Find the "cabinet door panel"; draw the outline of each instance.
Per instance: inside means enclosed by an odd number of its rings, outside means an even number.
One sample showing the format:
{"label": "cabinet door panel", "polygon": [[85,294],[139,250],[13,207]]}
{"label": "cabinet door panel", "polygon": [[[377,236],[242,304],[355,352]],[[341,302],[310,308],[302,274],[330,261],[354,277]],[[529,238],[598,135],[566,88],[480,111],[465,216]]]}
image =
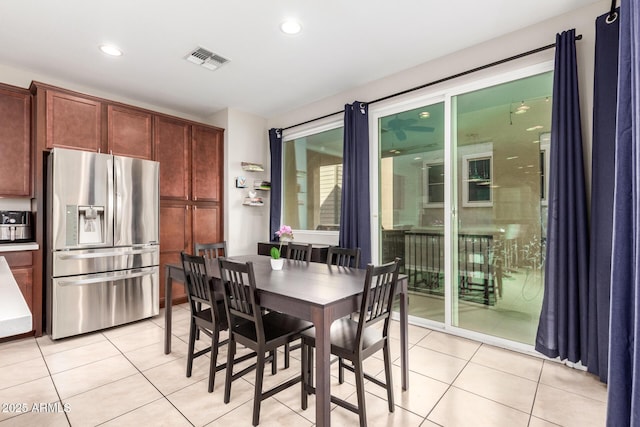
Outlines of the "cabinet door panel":
{"label": "cabinet door panel", "polygon": [[30,132],[30,95],[0,89],[0,154],[0,196],[31,196],[31,167],[30,155],[31,151]]}
{"label": "cabinet door panel", "polygon": [[192,183],[192,197],[194,201],[220,201],[222,196],[223,146],[222,131],[197,126],[193,126],[192,157],[193,172]]}
{"label": "cabinet door panel", "polygon": [[220,219],[220,212],[218,207],[202,206],[193,206],[193,241],[199,243],[205,243],[218,242],[223,240]]}
{"label": "cabinet door panel", "polygon": [[46,94],[46,148],[62,147],[98,152],[101,148],[101,103],[95,100],[83,98],[59,92],[48,90]]}
{"label": "cabinet door panel", "polygon": [[160,206],[160,252],[173,252],[188,251],[190,248],[190,231],[191,227],[189,213],[189,207],[186,205],[177,205],[173,206]]}
{"label": "cabinet door panel", "polygon": [[11,270],[12,274],[18,285],[31,312],[33,313],[33,292],[32,288],[33,282],[33,268],[16,268]]}
{"label": "cabinet door panel", "polygon": [[152,160],[153,153],[152,148],[152,118],[151,114],[144,111],[118,106],[108,105],[108,152],[118,155]]}
{"label": "cabinet door panel", "polygon": [[190,127],[187,123],[156,116],[155,133],[155,142],[157,153],[156,160],[160,161],[160,193],[161,197],[185,200],[189,199],[189,183],[190,179],[189,164]]}

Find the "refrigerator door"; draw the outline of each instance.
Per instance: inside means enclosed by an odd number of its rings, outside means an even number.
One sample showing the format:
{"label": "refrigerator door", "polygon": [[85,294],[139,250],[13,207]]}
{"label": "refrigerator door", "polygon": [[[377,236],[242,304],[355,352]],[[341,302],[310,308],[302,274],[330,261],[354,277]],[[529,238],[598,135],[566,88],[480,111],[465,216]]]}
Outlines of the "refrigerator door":
{"label": "refrigerator door", "polygon": [[114,240],[114,246],[124,246],[154,244],[159,242],[159,162],[125,157],[114,156],[115,225]]}
{"label": "refrigerator door", "polygon": [[51,338],[56,339],[106,328],[153,316],[159,314],[159,297],[158,266],[123,271],[66,277],[53,279],[50,305],[51,309],[48,325]]}
{"label": "refrigerator door", "polygon": [[51,210],[50,217],[52,250],[57,250],[113,246],[113,156],[105,154],[74,150],[55,148],[50,155],[51,197]]}
{"label": "refrigerator door", "polygon": [[52,253],[51,274],[53,278],[68,276],[89,274],[99,272],[106,272],[159,265],[159,245],[139,245],[141,246],[118,247],[80,250],[66,251],[56,251]]}

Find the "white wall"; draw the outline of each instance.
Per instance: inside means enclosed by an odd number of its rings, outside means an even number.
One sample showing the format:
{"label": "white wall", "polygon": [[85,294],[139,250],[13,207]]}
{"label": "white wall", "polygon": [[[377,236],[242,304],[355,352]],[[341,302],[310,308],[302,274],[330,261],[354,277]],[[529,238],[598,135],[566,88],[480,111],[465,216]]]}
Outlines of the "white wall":
{"label": "white wall", "polygon": [[[224,234],[230,255],[255,254],[257,250],[257,241],[269,241],[269,192],[261,192],[260,196],[264,198],[265,205],[261,207],[242,206],[242,203],[255,179],[270,180],[268,133],[265,119],[251,114],[232,109],[226,109],[213,115],[209,120],[211,124],[225,128],[225,165],[224,200]],[[264,164],[265,172],[251,172],[243,171],[241,167],[241,161]],[[249,188],[239,189],[235,187],[235,179],[239,176],[246,177]]]}

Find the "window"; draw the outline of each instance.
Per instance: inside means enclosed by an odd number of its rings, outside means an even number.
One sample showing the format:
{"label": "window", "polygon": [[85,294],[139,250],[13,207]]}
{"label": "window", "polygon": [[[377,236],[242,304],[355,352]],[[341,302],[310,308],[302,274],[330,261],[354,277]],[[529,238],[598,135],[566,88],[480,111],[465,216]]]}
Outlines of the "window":
{"label": "window", "polygon": [[[463,168],[462,176],[463,202],[463,206],[468,207],[489,207],[493,206],[493,198],[492,194],[493,178],[492,168],[493,160],[493,154],[491,150],[486,152],[476,153],[462,156]],[[492,147],[491,143],[482,145]]]}
{"label": "window", "polygon": [[424,205],[427,208],[442,208],[444,205],[444,195],[445,197],[444,189],[445,177],[444,162],[429,162],[425,161],[423,166],[424,174],[424,187],[426,192],[425,196]]}
{"label": "window", "polygon": [[342,186],[343,140],[343,129],[335,124],[327,129],[295,134],[290,136],[285,135],[283,146],[283,222],[295,229],[302,230],[318,230],[331,231],[339,229]]}
{"label": "window", "polygon": [[550,154],[550,133],[542,133],[539,138],[540,148],[540,194],[541,204],[544,206],[548,204],[548,199],[547,201],[549,186],[549,176]]}

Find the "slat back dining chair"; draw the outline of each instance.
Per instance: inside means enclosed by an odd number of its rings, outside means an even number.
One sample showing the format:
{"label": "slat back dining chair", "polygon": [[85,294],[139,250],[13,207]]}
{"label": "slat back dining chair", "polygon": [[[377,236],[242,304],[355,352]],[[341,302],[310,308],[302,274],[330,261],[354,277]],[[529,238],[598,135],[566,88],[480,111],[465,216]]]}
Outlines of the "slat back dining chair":
{"label": "slat back dining chair", "polygon": [[[210,353],[210,366],[208,392],[213,392],[216,372],[227,367],[226,363],[217,365],[217,356],[221,345],[227,344],[228,340],[220,341],[220,332],[229,329],[223,300],[216,300],[212,285],[212,278],[207,274],[205,258],[198,256],[194,256],[181,252],[181,259],[185,275],[188,299],[191,312],[186,376],[191,378],[192,372],[193,360],[197,357]],[[196,331],[201,331],[211,338],[211,345],[207,348],[194,353],[196,335]],[[249,354],[237,359],[236,363],[248,359],[254,355]]]}
{"label": "slat back dining chair", "polygon": [[221,242],[211,243],[194,243],[194,255],[201,256],[210,259],[214,259],[227,256],[227,251],[226,240]]}
{"label": "slat back dining chair", "polygon": [[344,248],[336,246],[332,246],[328,248],[327,261],[327,265],[333,265],[341,267],[348,267],[359,268],[360,262],[361,252],[361,248]]}
{"label": "slat back dining chair", "polygon": [[310,262],[312,255],[312,244],[299,244],[291,242],[288,242],[287,247],[287,258],[291,260],[303,261]]}
{"label": "slat back dining chair", "polygon": [[[234,380],[238,379],[255,368],[256,374],[254,394],[253,417],[252,422],[254,426],[259,425],[259,419],[261,402],[279,392],[300,382],[301,376],[290,379],[266,391],[262,391],[265,362],[272,360],[272,373],[275,373],[276,358],[277,348],[297,338],[302,331],[311,327],[310,323],[285,314],[273,311],[264,313],[259,303],[253,266],[252,262],[242,263],[226,259],[218,258],[220,273],[224,291],[225,308],[229,324],[228,367],[226,374],[224,400],[225,404],[230,401],[231,385]],[[236,349],[237,342],[256,352],[257,360],[256,365],[244,369],[234,375],[232,362]],[[271,354],[267,359],[266,353]]]}
{"label": "slat back dining chair", "polygon": [[[357,392],[357,406],[331,395],[332,402],[359,415],[360,427],[367,427],[365,402],[364,379],[386,389],[389,411],[394,413],[394,403],[390,352],[388,334],[390,317],[398,280],[399,263],[401,259],[397,258],[392,262],[378,266],[368,265],[365,280],[359,319],[355,320],[347,317],[339,319],[332,324],[330,332],[331,353],[339,357],[340,370],[346,369],[354,372]],[[315,392],[312,382],[313,356],[313,347],[315,347],[315,328],[302,332],[302,377],[301,404],[303,411],[308,405],[308,395]],[[363,372],[363,361],[380,350],[384,351],[385,383]],[[350,361],[352,365],[345,365],[342,359]],[[383,321],[382,329],[374,326]],[[343,374],[338,381],[343,383]]]}

